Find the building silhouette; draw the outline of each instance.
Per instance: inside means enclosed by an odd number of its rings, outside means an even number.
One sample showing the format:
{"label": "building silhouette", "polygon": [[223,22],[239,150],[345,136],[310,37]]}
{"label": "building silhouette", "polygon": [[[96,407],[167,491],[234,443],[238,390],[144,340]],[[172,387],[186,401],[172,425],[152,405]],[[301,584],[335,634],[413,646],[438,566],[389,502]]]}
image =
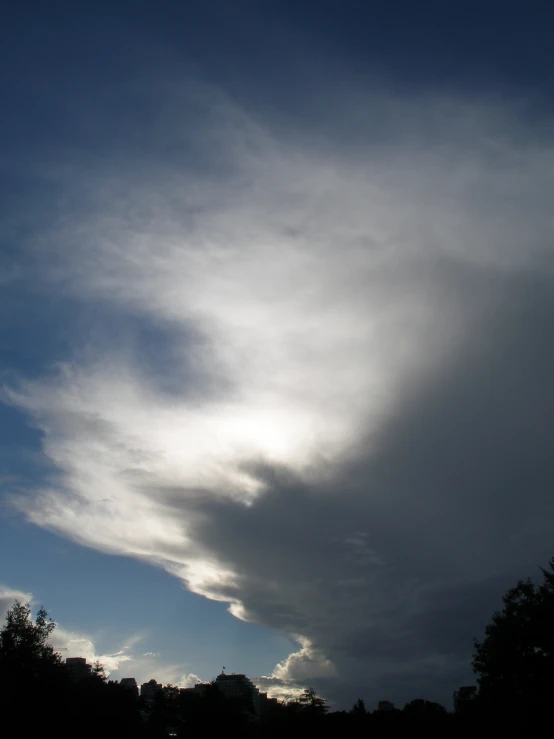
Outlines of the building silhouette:
{"label": "building silhouette", "polygon": [[197,683],[191,688],[180,688],[180,694],[187,696],[193,696],[204,697],[207,690],[211,683]]}
{"label": "building silhouette", "polygon": [[91,675],[92,668],[93,667],[86,662],[86,658],[78,657],[68,657],[65,661],[66,668],[69,675],[72,680],[77,682]]}
{"label": "building silhouette", "polygon": [[260,711],[260,707],[259,690],[245,674],[226,674],[222,673],[216,677],[215,684],[218,689],[222,692],[224,696],[230,699],[242,699],[250,705],[255,715],[259,717]]}
{"label": "building silhouette", "polygon": [[162,684],[158,684],[155,679],[152,679],[146,683],[142,683],[140,690],[140,696],[145,699],[148,703],[152,703],[155,701],[156,695],[160,693],[163,689]]}
{"label": "building silhouette", "polygon": [[130,677],[126,678],[121,678],[120,685],[131,692],[132,692],[135,697],[138,698],[139,692],[138,686],[134,677]]}

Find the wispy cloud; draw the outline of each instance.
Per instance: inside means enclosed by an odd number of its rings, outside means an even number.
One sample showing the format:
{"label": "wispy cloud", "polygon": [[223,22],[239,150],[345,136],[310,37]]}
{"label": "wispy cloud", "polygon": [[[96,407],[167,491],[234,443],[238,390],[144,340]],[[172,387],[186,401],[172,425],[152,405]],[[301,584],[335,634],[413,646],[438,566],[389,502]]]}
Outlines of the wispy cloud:
{"label": "wispy cloud", "polygon": [[62,657],[75,656],[85,657],[90,665],[98,660],[104,667],[111,680],[119,680],[124,677],[134,676],[139,685],[153,678],[164,684],[172,683],[177,684],[184,665],[168,663],[158,652],[139,653],[135,647],[143,640],[141,634],[126,638],[125,643],[113,652],[104,653],[98,650],[94,638],[85,634],[68,630],[58,624],[53,634],[52,645],[55,649],[63,649]]}
{"label": "wispy cloud", "polygon": [[[90,664],[99,659],[109,674],[115,672],[125,663],[135,659],[129,652],[135,643],[134,639],[128,640],[128,644],[115,652],[108,654],[101,654],[97,652],[93,640],[90,636],[67,629],[58,623],[52,635],[51,643],[55,650],[62,650],[64,659],[69,656],[78,656],[86,658]],[[25,592],[0,584],[0,617],[3,618],[8,609],[18,600],[22,603],[34,604],[35,600],[32,593]]]}
{"label": "wispy cloud", "polygon": [[112,653],[104,654],[99,654],[96,649],[93,639],[86,635],[65,629],[64,627],[58,624],[52,636],[52,645],[55,650],[63,650],[62,658],[71,657],[84,657],[91,664],[98,660],[104,667],[108,675],[120,669],[126,663],[133,661],[133,656],[129,654],[126,647]]}

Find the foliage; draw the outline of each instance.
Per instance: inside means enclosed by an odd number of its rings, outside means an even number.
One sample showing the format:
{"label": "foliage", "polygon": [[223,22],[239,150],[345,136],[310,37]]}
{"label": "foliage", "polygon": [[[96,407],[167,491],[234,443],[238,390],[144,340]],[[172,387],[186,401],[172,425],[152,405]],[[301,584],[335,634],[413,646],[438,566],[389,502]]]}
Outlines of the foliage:
{"label": "foliage", "polygon": [[429,701],[422,699],[415,699],[405,705],[403,712],[407,717],[419,720],[432,720],[444,718],[447,713],[446,709],[441,705],[435,702]]}
{"label": "foliage", "polygon": [[106,683],[107,678],[104,667],[98,659],[93,663],[92,670],[92,676],[101,681]]}
{"label": "foliage", "polygon": [[328,707],[325,700],[317,696],[313,687],[309,687],[304,690],[304,692],[299,696],[298,701],[303,707],[305,712],[315,716],[321,716],[328,712]]}
{"label": "foliage", "polygon": [[134,697],[123,687],[113,683],[107,685],[103,666],[98,662],[94,665],[91,676],[73,682],[60,657],[48,643],[56,626],[43,607],[39,610],[33,623],[30,605],[15,601],[7,613],[4,627],[0,630],[0,698],[4,722],[7,726],[18,727],[17,735],[32,737],[45,734],[63,738],[93,739],[101,736],[105,739],[114,739],[128,736],[143,739],[142,724]]}
{"label": "foliage", "polygon": [[50,637],[55,628],[55,623],[50,620],[44,607],[39,609],[34,624],[32,618],[30,604],[24,604],[16,600],[14,604],[8,611],[6,615],[6,623],[0,634],[0,662],[20,667],[36,668],[42,663],[58,666],[62,660],[49,643]]}
{"label": "foliage", "polygon": [[360,716],[366,714],[367,712],[363,699],[359,699],[353,706],[350,712],[354,715]]}
{"label": "foliage", "polygon": [[131,736],[135,739],[161,739],[169,734],[183,737],[198,734],[220,734],[240,735],[244,739],[276,739],[284,734],[290,739],[308,736],[315,731],[322,736],[388,736],[424,728],[425,736],[466,736],[473,731],[487,730],[488,722],[493,720],[499,731],[508,737],[528,733],[532,719],[545,719],[554,693],[554,562],[553,558],[543,573],[542,582],[520,581],[503,596],[503,610],[494,614],[482,642],[476,642],[473,666],[478,675],[479,694],[471,687],[459,688],[456,697],[457,712],[449,713],[442,705],[421,699],[411,700],[402,710],[368,711],[362,698],[348,711],[329,711],[326,701],[311,687],[306,688],[297,700],[284,703],[271,702],[257,715],[252,702],[245,698],[226,698],[214,683],[207,685],[201,693],[181,691],[177,686],[167,685],[151,700],[137,699],[135,693],[107,678],[100,662],[94,663],[90,676],[77,680],[73,678],[49,643],[55,624],[42,607],[33,622],[30,605],[16,601],[7,613],[6,622],[0,633],[0,695],[5,723],[18,724],[22,736],[54,735],[59,739],[98,739],[120,739]]}
{"label": "foliage", "polygon": [[543,583],[537,584],[528,579],[520,581],[503,596],[504,608],[493,615],[492,621],[486,628],[484,641],[475,641],[474,670],[479,675],[480,699],[489,703],[502,706],[509,710],[514,709],[532,711],[546,709],[550,704],[554,690],[554,558],[549,561],[549,570],[542,569]]}

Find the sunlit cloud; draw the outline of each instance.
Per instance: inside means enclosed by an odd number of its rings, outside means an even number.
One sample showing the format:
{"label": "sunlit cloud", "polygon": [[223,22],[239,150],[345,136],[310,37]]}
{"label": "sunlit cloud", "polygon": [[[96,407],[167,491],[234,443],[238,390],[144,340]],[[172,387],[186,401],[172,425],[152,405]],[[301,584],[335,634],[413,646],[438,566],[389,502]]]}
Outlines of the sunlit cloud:
{"label": "sunlit cloud", "polygon": [[52,635],[51,644],[55,650],[60,650],[63,659],[70,657],[84,657],[90,665],[98,661],[104,666],[107,675],[109,675],[118,670],[126,663],[131,662],[134,658],[125,650],[128,648],[123,648],[112,653],[104,654],[99,654],[95,647],[94,641],[88,636],[72,631],[66,629],[62,626],[58,625]]}
{"label": "sunlit cloud", "polygon": [[0,619],[3,620],[8,610],[14,605],[15,601],[18,601],[24,604],[32,602],[32,594],[15,589],[0,583]]}
{"label": "sunlit cloud", "polygon": [[253,682],[261,692],[266,692],[269,698],[277,699],[280,702],[287,702],[296,700],[304,691],[306,687],[291,680],[286,680],[270,676],[263,676],[258,678],[254,678]]}
{"label": "sunlit cloud", "polygon": [[187,673],[189,674],[182,675],[178,682],[179,687],[184,688],[193,688],[197,683],[201,683],[203,682],[199,676],[194,673]]}
{"label": "sunlit cloud", "polygon": [[[55,290],[107,316],[84,340],[75,335],[75,352],[45,377],[10,385],[4,392],[43,431],[43,451],[59,472],[47,484],[13,500],[30,521],[100,550],[153,561],[182,579],[193,592],[229,603],[232,614],[296,635],[301,648],[275,668],[276,681],[332,678],[353,667],[359,644],[378,644],[386,622],[400,640],[408,627],[398,614],[415,614],[443,575],[429,553],[429,581],[401,574],[395,553],[413,533],[403,514],[418,501],[432,513],[419,525],[431,542],[445,523],[430,521],[441,505],[437,489],[415,479],[394,481],[394,472],[371,462],[389,454],[391,422],[414,413],[420,398],[457,371],[461,355],[496,309],[518,293],[517,280],[552,277],[547,256],[553,228],[544,193],[553,191],[554,153],[551,141],[538,138],[510,108],[453,100],[377,98],[357,113],[365,116],[373,105],[396,124],[390,138],[381,132],[349,147],[339,133],[337,139],[280,136],[223,96],[216,97],[202,134],[191,134],[177,126],[166,134],[179,146],[194,146],[203,165],[190,168],[143,154],[144,177],[134,177],[133,168],[101,166],[74,180],[74,203],[33,243],[44,290]],[[135,328],[143,320],[155,326],[165,348],[159,356]],[[395,673],[396,656],[376,657],[374,670]],[[449,544],[436,542],[443,562],[457,559]],[[452,565],[461,579],[475,577],[474,566]],[[423,440],[431,425],[424,414],[413,440]],[[439,646],[433,662],[438,675],[445,660]],[[408,464],[401,444],[394,471]],[[452,489],[453,507],[459,506],[461,492]],[[293,510],[307,522],[298,530]],[[429,466],[441,466],[428,448]]]}

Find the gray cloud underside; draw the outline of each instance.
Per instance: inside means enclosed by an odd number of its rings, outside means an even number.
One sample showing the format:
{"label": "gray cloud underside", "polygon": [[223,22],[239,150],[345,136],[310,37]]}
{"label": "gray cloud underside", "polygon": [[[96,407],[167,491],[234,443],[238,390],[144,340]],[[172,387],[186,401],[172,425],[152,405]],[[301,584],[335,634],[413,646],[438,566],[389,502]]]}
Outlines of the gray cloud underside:
{"label": "gray cloud underside", "polygon": [[[479,635],[507,585],[550,557],[554,530],[552,438],[554,356],[553,225],[549,199],[554,186],[552,141],[508,107],[457,101],[376,99],[351,112],[367,122],[367,132],[347,141],[338,123],[335,135],[277,134],[219,94],[207,91],[189,105],[206,123],[200,133],[171,124],[165,151],[156,137],[132,160],[82,169],[69,161],[73,195],[29,248],[42,257],[40,290],[65,293],[67,301],[84,300],[97,315],[83,340],[75,333],[75,355],[49,377],[8,389],[12,402],[25,409],[44,432],[44,451],[60,472],[47,485],[16,501],[32,521],[99,549],[153,559],[184,580],[193,591],[231,603],[232,613],[299,637],[301,650],[276,668],[274,681],[311,681],[338,701],[385,697],[400,701],[420,696],[448,701],[453,688],[469,679],[472,638]],[[66,187],[64,169],[41,173]]]}

